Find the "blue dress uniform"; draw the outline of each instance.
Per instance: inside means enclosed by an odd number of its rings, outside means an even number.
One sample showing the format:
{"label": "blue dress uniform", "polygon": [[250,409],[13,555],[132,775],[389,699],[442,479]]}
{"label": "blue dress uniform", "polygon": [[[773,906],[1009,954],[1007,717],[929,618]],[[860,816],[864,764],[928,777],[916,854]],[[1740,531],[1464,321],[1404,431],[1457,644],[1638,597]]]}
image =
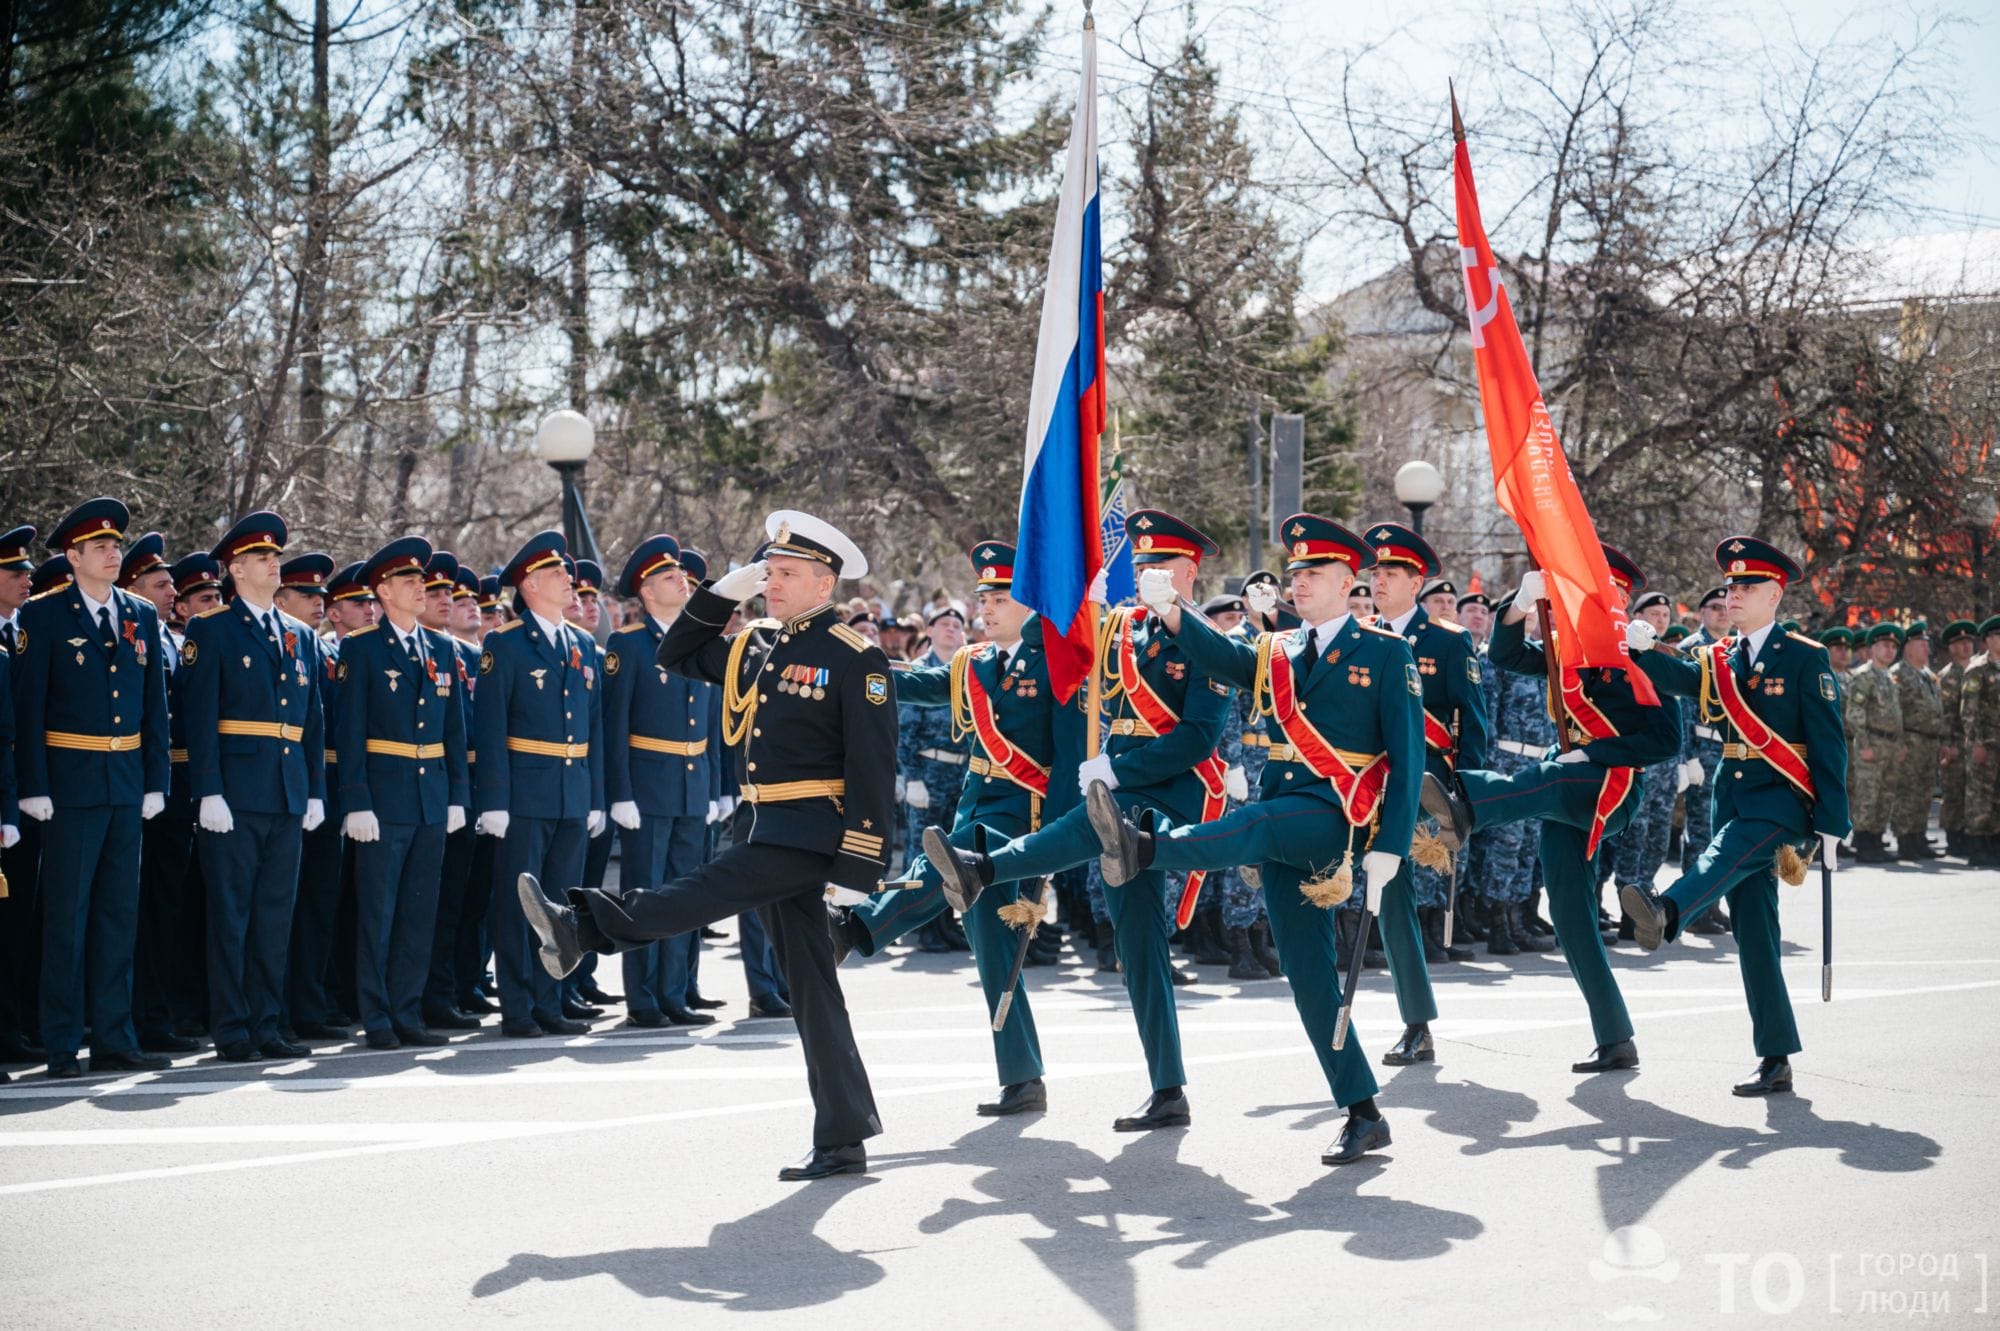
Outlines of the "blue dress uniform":
{"label": "blue dress uniform", "polygon": [[[463,988],[459,981],[459,955],[466,950],[483,962],[483,949],[479,943],[492,878],[490,857],[474,875],[481,849],[491,847],[469,824],[446,833],[430,962],[423,995],[424,1024],[431,1028],[474,1029],[481,1023],[459,1004],[459,996],[473,988],[478,977],[474,964],[467,964]],[[473,725],[473,691],[480,655],[480,647],[453,636],[455,696],[469,744]],[[481,578],[473,568],[461,566],[454,581],[453,602],[480,599]],[[468,747],[468,774],[477,754]]]}
{"label": "blue dress uniform", "polygon": [[[1555,747],[1540,762],[1513,773],[1460,768],[1455,774],[1457,814],[1469,818],[1465,831],[1533,818],[1541,819],[1540,847],[1551,920],[1566,961],[1589,1007],[1597,1047],[1592,1057],[1572,1066],[1576,1071],[1600,1071],[1637,1065],[1631,1020],[1609,965],[1596,917],[1597,854],[1590,845],[1594,825],[1601,839],[1615,834],[1629,821],[1639,786],[1638,771],[1631,771],[1631,786],[1613,808],[1601,808],[1601,795],[1617,789],[1616,769],[1641,769],[1679,750],[1679,710],[1669,697],[1655,707],[1639,701],[1624,669],[1592,668],[1577,674],[1578,700],[1566,701],[1558,684],[1549,707],[1562,710],[1582,760],[1558,763]],[[1490,656],[1496,666],[1516,673],[1549,676],[1549,661],[1542,644],[1527,637],[1527,619],[1505,622],[1515,600],[1511,596],[1499,603]],[[1607,548],[1613,580],[1629,592],[1644,583],[1639,570]],[[1426,808],[1435,812],[1432,795],[1450,792],[1448,784],[1426,782]],[[1581,717],[1588,711],[1604,735],[1595,739]]]}
{"label": "blue dress uniform", "polygon": [[[1699,759],[1704,781],[1699,789],[1690,788],[1686,801],[1680,869],[1684,873],[1690,870],[1713,836],[1712,798],[1722,759],[1723,732],[1720,726],[1703,719],[1699,706],[1686,708],[1683,759]],[[1675,645],[1686,655],[1692,656],[1701,648],[1718,640],[1703,627]],[[1726,587],[1718,586],[1704,593],[1698,608],[1705,610],[1713,601],[1726,600]]]}
{"label": "blue dress uniform", "polygon": [[[1213,759],[1233,703],[1231,689],[1192,662],[1179,642],[1149,613],[1117,612],[1109,618],[1100,659],[1110,723],[1105,749],[1118,783],[1113,797],[1130,814],[1149,808],[1179,823],[1200,822],[1206,807],[1220,807],[1220,784],[1212,796],[1196,769]],[[1186,1079],[1173,995],[1169,939],[1176,925],[1166,875],[1150,868],[1126,884],[1104,890],[1114,929],[1113,941],[1156,1095],[1184,1087]],[[947,880],[947,892],[974,899],[984,883],[1032,881],[1099,857],[1100,847],[1082,804],[1035,832],[997,847],[987,856],[958,854],[957,889]],[[1173,516],[1151,509],[1131,512],[1124,524],[1140,566],[1178,557],[1200,560],[1218,549],[1208,537]],[[1133,688],[1148,688],[1178,719],[1164,735],[1144,717],[1132,696]],[[1129,615],[1137,681],[1126,680],[1119,654],[1120,630]]]}
{"label": "blue dress uniform", "polygon": [[[711,805],[720,798],[722,761],[717,690],[712,684],[673,673],[657,663],[665,631],[650,614],[612,634],[606,655],[605,724],[605,783],[608,802],[636,804],[640,826],[622,829],[622,886],[654,888],[695,871],[707,857],[707,820]],[[699,929],[627,950],[621,955],[627,1012],[635,1025],[707,1024],[687,1007],[693,958],[700,941]],[[679,546],[670,535],[654,535],[641,542],[625,563],[618,586],[619,595],[636,600],[647,577],[679,567]]]}
{"label": "blue dress uniform", "polygon": [[[469,797],[457,652],[448,636],[413,622],[408,634],[386,619],[351,632],[343,642],[338,674],[343,695],[335,734],[345,816],[372,814],[375,836],[354,835],[357,912],[357,988],[362,1020],[372,1047],[395,1047],[399,1042],[440,1043],[426,1028],[421,1007],[429,970],[448,814],[462,824]],[[365,564],[361,578],[372,587],[393,576],[421,577],[431,548],[421,537],[404,537],[381,548]]]}
{"label": "blue dress uniform", "polygon": [[[1729,727],[1711,799],[1715,833],[1692,867],[1659,897],[1630,891],[1620,898],[1635,921],[1638,942],[1650,951],[1678,934],[1712,904],[1727,895],[1757,1053],[1765,1061],[1758,1077],[1735,1088],[1740,1095],[1791,1089],[1788,1056],[1802,1048],[1781,970],[1777,891],[1778,865],[1785,849],[1808,857],[1814,836],[1841,838],[1851,830],[1846,784],[1847,754],[1840,684],[1822,644],[1774,625],[1729,639],[1724,656],[1729,679],[1718,678],[1713,646],[1687,657],[1656,650],[1642,655],[1651,675],[1682,696],[1697,698],[1703,719]],[[1716,560],[1729,583],[1776,581],[1781,587],[1803,576],[1796,562],[1761,539],[1738,535],[1717,545]]]}
{"label": "blue dress uniform", "polygon": [[[10,892],[0,899],[0,1062],[38,1062],[41,1058],[38,984],[41,923],[39,905],[39,868],[44,825],[35,819],[11,819],[20,836],[13,847],[0,848],[0,868],[9,880]],[[26,525],[0,535],[0,574],[33,576],[31,550],[37,529]],[[0,616],[0,651],[12,665],[21,647],[18,605],[14,611]],[[7,780],[14,782],[14,758],[9,752]]]}
{"label": "blue dress uniform", "polygon": [[[951,843],[970,849],[981,834],[996,839],[1023,837],[1077,805],[1076,767],[1083,760],[1085,719],[1079,708],[1058,703],[1050,680],[1040,618],[1029,618],[1011,657],[991,642],[960,648],[951,661],[897,669],[898,706],[928,708],[952,722],[953,745],[974,744],[957,797]],[[948,909],[937,869],[918,854],[906,874],[921,885],[885,892],[854,908],[842,932],[855,949],[869,956]],[[979,896],[964,918],[990,1017],[1011,978],[1018,934],[1000,918],[1000,908],[1024,897],[1040,900],[1041,882],[1003,883]],[[999,1083],[1010,1088],[1042,1077],[1044,1067],[1024,979],[1016,983],[1007,1023],[992,1036]],[[1016,551],[1009,542],[989,539],[971,550],[979,591],[1011,590]],[[990,747],[974,713],[974,688],[996,739]],[[1010,770],[1005,761],[1016,751],[1029,761]]]}
{"label": "blue dress uniform", "polygon": [[[1408,857],[1418,813],[1418,792],[1424,768],[1421,681],[1409,645],[1400,635],[1344,614],[1319,635],[1310,626],[1248,642],[1222,634],[1184,609],[1178,641],[1196,669],[1255,694],[1260,711],[1271,717],[1274,740],[1262,778],[1262,799],[1211,823],[1157,828],[1152,841],[1152,866],[1170,871],[1259,863],[1272,934],[1298,1010],[1335,1102],[1345,1107],[1372,1098],[1378,1085],[1354,1032],[1336,1052],[1331,1043],[1342,994],[1329,897],[1354,881],[1362,854],[1370,850]],[[1298,513],[1284,522],[1292,570],[1339,561],[1358,571],[1370,563],[1370,543],[1329,519]],[[1344,794],[1329,777],[1347,781],[1351,772],[1358,785]]]}
{"label": "blue dress uniform", "polygon": [[[1419,719],[1425,735],[1425,769],[1444,779],[1458,766],[1481,767],[1487,763],[1490,723],[1481,681],[1481,662],[1469,633],[1458,625],[1432,620],[1419,603],[1399,627],[1378,614],[1375,625],[1399,633],[1413,652],[1423,693]],[[1405,856],[1394,880],[1383,889],[1379,927],[1406,1034],[1385,1056],[1386,1064],[1401,1065],[1434,1057],[1425,1026],[1438,1015],[1429,977],[1419,910],[1442,910],[1447,885],[1443,876]],[[1434,551],[1420,535],[1398,523],[1377,523],[1365,535],[1378,564],[1403,564],[1426,576],[1435,575],[1440,567]],[[1442,946],[1441,917],[1432,937]],[[1347,909],[1358,910],[1361,903],[1350,898]]]}
{"label": "blue dress uniform", "polygon": [[[185,623],[176,623],[165,630],[173,651],[166,670],[169,699],[172,768],[166,808],[158,820],[178,829],[167,843],[179,853],[174,870],[180,878],[172,948],[174,963],[170,971],[169,1000],[173,1028],[180,1034],[204,1033],[209,1029],[206,948],[206,890],[195,849],[196,810],[189,773],[181,683],[185,675],[180,660],[185,639]],[[179,615],[186,604],[207,592],[219,592],[222,572],[210,553],[190,552],[172,565]]]}
{"label": "blue dress uniform", "polygon": [[[278,1030],[305,819],[324,812],[326,736],[320,682],[324,670],[322,644],[306,624],[271,608],[258,612],[240,597],[191,621],[181,653],[191,786],[198,807],[214,798],[225,802],[232,827],[226,832],[202,827],[196,838],[208,895],[208,955],[213,1033],[219,1055],[232,1061],[297,1054]],[[245,553],[282,550],[287,532],[281,517],[264,511],[241,519],[211,553],[223,567]]]}
{"label": "blue dress uniform", "polygon": [[[583,990],[587,988],[607,1001],[611,997],[596,986],[594,978],[598,958],[591,954],[565,981],[561,989],[565,1016],[588,1019],[602,1014],[601,1008],[595,1012],[583,1011]],[[608,820],[600,824],[587,841],[581,885],[600,888],[607,876],[614,840]],[[568,558],[565,562],[573,580],[576,605],[598,604],[603,580],[602,567],[593,560]],[[600,727],[605,694],[606,652],[590,630],[575,621],[568,621],[575,638],[581,643],[599,683],[593,697],[593,706],[600,712]],[[600,752],[592,755],[592,765],[601,767],[605,756]]]}
{"label": "blue dress uniform", "polygon": [[[581,878],[591,814],[605,808],[602,768],[591,757],[602,752],[602,714],[596,703],[600,677],[578,631],[562,623],[546,626],[523,605],[524,616],[489,634],[484,641],[474,702],[473,802],[479,815],[503,811],[510,816],[494,862],[493,902],[489,915],[504,1031],[515,1036],[579,1032],[581,1025],[562,1016],[559,984],[536,962],[534,941],[516,896],[515,884],[522,873],[532,874],[548,891],[560,892]],[[561,532],[545,531],[530,538],[510,561],[502,578],[516,586],[531,572],[562,562],[565,552]]]}
{"label": "blue dress uniform", "polygon": [[[1636,884],[1651,888],[1667,857],[1671,839],[1673,812],[1679,790],[1681,769],[1686,750],[1686,724],[1684,718],[1682,747],[1675,753],[1647,767],[1642,774],[1641,788],[1632,820],[1611,843],[1610,860],[1615,882],[1621,887]],[[1672,605],[1663,592],[1647,591],[1631,602],[1631,617],[1635,619],[1652,604]]]}
{"label": "blue dress uniform", "polygon": [[[43,919],[40,1018],[52,1075],[75,1075],[87,1009],[94,1058],[156,1066],[162,1061],[139,1054],[132,1012],[132,965],[138,925],[143,806],[162,805],[169,780],[169,725],[157,613],[151,604],[111,586],[96,614],[87,609],[82,587],[72,581],[28,602],[19,614],[16,695],[18,798],[50,801],[41,868]],[[65,518],[50,534],[50,548],[62,551],[98,538],[122,539],[129,518],[123,503],[103,498],[87,502]]]}

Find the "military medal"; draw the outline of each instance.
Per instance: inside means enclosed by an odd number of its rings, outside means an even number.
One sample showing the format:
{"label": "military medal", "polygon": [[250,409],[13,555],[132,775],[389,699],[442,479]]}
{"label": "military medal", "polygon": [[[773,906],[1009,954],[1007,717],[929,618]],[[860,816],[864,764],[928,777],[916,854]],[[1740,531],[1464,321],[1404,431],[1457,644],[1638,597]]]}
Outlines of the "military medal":
{"label": "military medal", "polygon": [[542,668],[533,670],[529,672],[539,690],[545,688],[545,676],[547,672],[546,668]]}
{"label": "military medal", "polygon": [[1149,660],[1155,658],[1159,655],[1161,648],[1161,644],[1156,638],[1148,647],[1146,655]]}
{"label": "military medal", "polygon": [[388,685],[389,689],[393,694],[397,689],[400,673],[396,670],[386,670],[384,672],[388,679]]}
{"label": "military medal", "polygon": [[1001,685],[1002,691],[1009,691],[1014,687],[1015,677],[1010,675],[1004,678]]}

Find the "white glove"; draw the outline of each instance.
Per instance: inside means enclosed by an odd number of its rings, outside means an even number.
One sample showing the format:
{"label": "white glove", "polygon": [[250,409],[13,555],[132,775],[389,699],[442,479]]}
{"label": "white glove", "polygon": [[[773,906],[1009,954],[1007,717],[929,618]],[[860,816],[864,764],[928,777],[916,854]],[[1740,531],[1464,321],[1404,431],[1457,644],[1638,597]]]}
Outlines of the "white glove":
{"label": "white glove", "polygon": [[164,810],[165,804],[164,794],[159,792],[146,792],[142,798],[141,810],[142,820],[150,820]]}
{"label": "white glove", "polygon": [[1652,649],[1657,640],[1657,632],[1649,621],[1642,619],[1629,620],[1626,635],[1629,650],[1635,655]]}
{"label": "white glove", "polygon": [[920,781],[912,781],[907,783],[905,795],[905,800],[909,808],[916,810],[927,810],[929,806],[928,791],[926,785]]}
{"label": "white glove", "polygon": [[1101,754],[1083,761],[1078,767],[1079,790],[1087,792],[1092,781],[1102,781],[1109,789],[1116,790],[1118,785],[1109,755]]}
{"label": "white glove", "polygon": [[12,849],[20,840],[20,833],[18,827],[12,824],[0,825],[0,849]]}
{"label": "white glove", "polygon": [[1108,598],[1108,566],[1102,566],[1094,577],[1087,591],[1086,600],[1101,605],[1107,604]]}
{"label": "white glove", "polygon": [[1274,584],[1260,582],[1249,588],[1245,594],[1246,604],[1252,613],[1267,614],[1275,608],[1279,599],[1277,588]]}
{"label": "white glove", "polygon": [[447,810],[446,829],[448,834],[453,834],[463,829],[466,825],[466,811],[464,806],[450,805]]}
{"label": "white glove", "polygon": [[1584,763],[1590,761],[1582,747],[1577,747],[1560,753],[1555,760],[1558,764],[1569,764]]}
{"label": "white glove", "polygon": [[824,897],[829,907],[850,908],[867,902],[871,899],[868,894],[827,882],[824,887]]}
{"label": "white glove", "polygon": [[217,834],[229,834],[234,830],[233,816],[223,795],[209,795],[202,798],[198,811],[198,823],[203,830]]}
{"label": "white glove", "polygon": [[1688,789],[1689,783],[1684,764],[1676,766],[1676,795]]}
{"label": "white glove", "polygon": [[307,833],[315,830],[325,822],[325,808],[322,800],[309,797],[302,819],[302,827]]}
{"label": "white glove", "polygon": [[476,833],[502,838],[506,835],[510,821],[510,812],[501,810],[493,810],[479,816],[476,826]]}
{"label": "white glove", "polygon": [[1705,780],[1705,772],[1699,758],[1691,757],[1683,765],[1683,771],[1686,782],[1686,788],[1698,788],[1702,786]]}
{"label": "white glove", "polygon": [[608,825],[605,812],[601,810],[592,810],[587,814],[586,824],[588,837],[594,838],[602,834]]}
{"label": "white glove", "polygon": [[1366,881],[1366,909],[1372,914],[1379,914],[1383,891],[1399,870],[1402,857],[1386,852],[1370,851],[1363,856],[1363,870]]}
{"label": "white glove", "polygon": [[1838,858],[1837,851],[1842,838],[1832,834],[1821,833],[1820,838],[1823,863],[1830,871],[1838,868]]}
{"label": "white glove", "polygon": [[894,799],[896,803],[902,803],[906,800],[908,784],[907,778],[900,774],[895,778]]}
{"label": "white glove", "polygon": [[361,843],[376,843],[380,838],[379,820],[372,810],[355,810],[346,814],[343,823],[343,830],[348,839]]}
{"label": "white glove", "polygon": [[[707,825],[714,825],[721,817],[719,800],[709,800],[705,821]],[[616,806],[614,806],[613,813],[614,821],[617,816]]]}
{"label": "white glove", "polygon": [[1241,803],[1248,802],[1250,796],[1247,775],[1241,766],[1230,766],[1225,771],[1223,781],[1225,793],[1229,798]]}
{"label": "white glove", "polygon": [[768,565],[760,560],[731,571],[716,579],[709,590],[717,595],[736,602],[744,601],[762,592],[768,579]]}
{"label": "white glove", "polygon": [[38,821],[48,821],[53,815],[54,807],[51,797],[27,797],[19,800],[19,809],[21,813]]}
{"label": "white glove", "polygon": [[1514,601],[1515,607],[1525,612],[1533,610],[1537,602],[1545,598],[1545,589],[1543,576],[1540,570],[1530,570],[1524,574]]}
{"label": "white glove", "polygon": [[732,817],[734,812],[739,805],[739,797],[724,794],[719,800],[720,812],[720,818],[725,821]]}
{"label": "white glove", "polygon": [[1177,598],[1171,573],[1164,569],[1147,568],[1140,571],[1137,582],[1138,597],[1143,604],[1156,610],[1162,610],[1172,607],[1176,602]]}
{"label": "white glove", "polygon": [[[623,800],[612,803],[610,810],[610,818],[620,827],[627,830],[637,830],[641,825],[641,815],[635,801]],[[714,802],[710,801],[711,815],[709,821],[713,821]]]}

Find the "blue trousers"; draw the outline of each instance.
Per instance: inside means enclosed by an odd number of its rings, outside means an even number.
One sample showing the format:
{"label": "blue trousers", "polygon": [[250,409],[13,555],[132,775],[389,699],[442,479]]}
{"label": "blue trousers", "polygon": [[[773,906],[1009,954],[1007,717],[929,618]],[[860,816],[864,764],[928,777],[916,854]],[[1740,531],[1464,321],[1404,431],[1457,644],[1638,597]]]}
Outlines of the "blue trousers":
{"label": "blue trousers", "polygon": [[422,1029],[423,989],[430,967],[445,836],[443,823],[417,824],[381,822],[378,841],[355,843],[355,868],[358,914],[357,987],[363,1025],[369,1032]]}
{"label": "blue trousers", "polygon": [[[606,878],[617,828],[608,822],[600,834],[587,840],[581,886],[601,889]],[[559,985],[565,1001],[581,1001],[581,987],[588,982],[593,982],[599,958],[596,952],[586,952],[579,964]]]}
{"label": "blue trousers", "polygon": [[[1155,1090],[1185,1085],[1186,1079],[1172,987],[1169,940],[1174,928],[1164,871],[1153,866],[1119,887],[1104,887],[1105,902],[1114,930],[1114,945]],[[1007,843],[992,853],[995,883],[1032,881],[1098,858],[1102,849],[1081,802],[1059,818],[1027,836]],[[1120,807],[1135,819],[1148,807],[1169,816],[1173,813],[1145,796],[1120,790],[1113,794]]]}
{"label": "blue trousers", "polygon": [[[1015,900],[1023,888],[1039,894],[1042,883],[996,883],[972,904],[964,923],[985,997],[989,1019],[994,1014],[1012,972],[1020,934],[998,918],[999,908]],[[859,949],[870,956],[902,935],[931,921],[947,908],[936,869],[920,853],[910,862],[909,873],[922,879],[922,886],[897,889],[873,897],[852,912],[869,934],[868,942]],[[1000,1085],[1011,1085],[1043,1076],[1044,1067],[1024,977],[1016,982],[1008,1021],[1003,1029],[991,1035]],[[990,814],[980,819],[994,840],[1027,832],[1026,819]],[[971,848],[976,834],[974,819],[962,815],[949,840],[958,847]]]}
{"label": "blue trousers", "polygon": [[339,917],[346,861],[341,826],[331,817],[312,832],[303,834],[297,893],[292,911],[291,934],[285,989],[287,1014],[291,1022],[325,1022],[339,1005],[328,982],[336,953],[336,928]]}
{"label": "blue trousers", "polygon": [[[705,820],[696,816],[661,817],[643,816],[639,829],[617,829],[622,841],[621,890],[656,889],[663,883],[690,873],[705,860],[707,842]],[[646,943],[621,954],[627,1010],[634,1014],[660,1014],[664,1008],[685,1008],[692,976],[691,956],[701,941],[698,930]]]}
{"label": "blue trousers", "polygon": [[[439,885],[430,956],[422,1000],[423,1008],[435,1010],[455,1004],[459,991],[456,976],[461,929],[472,888],[473,854],[478,837],[469,818],[466,826],[455,833],[445,834],[440,859]],[[482,889],[490,879],[490,875],[481,879]]]}
{"label": "blue trousers", "polygon": [[1365,845],[1366,829],[1352,826],[1339,806],[1310,796],[1278,795],[1236,810],[1211,823],[1156,829],[1154,867],[1171,872],[1221,868],[1248,863],[1261,864],[1264,898],[1272,936],[1301,1019],[1336,1104],[1344,1106],[1373,1096],[1379,1088],[1352,1023],[1343,1050],[1333,1050],[1332,1039],[1341,1002],[1341,977],[1336,959],[1333,913],[1308,901],[1301,890],[1303,883],[1335,873],[1349,849],[1358,860]]}
{"label": "blue trousers", "polygon": [[243,1043],[260,1046],[277,1037],[291,933],[292,911],[297,891],[303,831],[299,814],[237,812],[233,814],[234,830],[225,834],[197,831],[197,844],[207,888],[210,1007],[213,1039],[218,1047]]}
{"label": "blue trousers", "polygon": [[51,1056],[76,1054],[81,1046],[87,1002],[93,1050],[117,1054],[137,1049],[137,1035],[132,1015],[133,961],[139,919],[142,822],[137,805],[74,807],[57,804],[44,838],[40,882],[43,909],[42,960],[39,995],[41,1038]]}
{"label": "blue trousers", "polygon": [[494,860],[495,868],[489,923],[496,964],[495,976],[503,1021],[519,1024],[533,1019],[545,1023],[562,1018],[559,982],[549,976],[538,959],[538,943],[522,912],[516,890],[518,875],[532,873],[551,900],[564,901],[569,888],[577,883],[582,872],[588,836],[585,819],[550,819],[514,814]]}
{"label": "blue trousers", "polygon": [[1681,924],[1690,923],[1726,894],[1731,912],[1731,930],[1738,944],[1739,969],[1752,1019],[1754,1051],[1761,1057],[1789,1056],[1803,1048],[1781,970],[1775,858],[1781,846],[1788,844],[1803,851],[1810,848],[1810,840],[1768,821],[1737,819],[1726,823],[1699,855],[1694,866],[1663,894],[1677,905]]}
{"label": "blue trousers", "polygon": [[760,915],[753,911],[738,915],[739,942],[750,998],[771,996],[789,997],[769,934]]}

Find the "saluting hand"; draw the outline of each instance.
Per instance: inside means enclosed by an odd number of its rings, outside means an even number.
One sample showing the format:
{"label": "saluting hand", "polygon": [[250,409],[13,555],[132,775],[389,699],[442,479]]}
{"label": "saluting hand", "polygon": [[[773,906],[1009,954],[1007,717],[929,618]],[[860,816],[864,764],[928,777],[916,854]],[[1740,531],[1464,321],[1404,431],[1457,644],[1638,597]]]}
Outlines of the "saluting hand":
{"label": "saluting hand", "polygon": [[761,593],[768,579],[768,565],[760,560],[731,571],[714,581],[710,589],[714,594],[736,602],[741,602]]}

